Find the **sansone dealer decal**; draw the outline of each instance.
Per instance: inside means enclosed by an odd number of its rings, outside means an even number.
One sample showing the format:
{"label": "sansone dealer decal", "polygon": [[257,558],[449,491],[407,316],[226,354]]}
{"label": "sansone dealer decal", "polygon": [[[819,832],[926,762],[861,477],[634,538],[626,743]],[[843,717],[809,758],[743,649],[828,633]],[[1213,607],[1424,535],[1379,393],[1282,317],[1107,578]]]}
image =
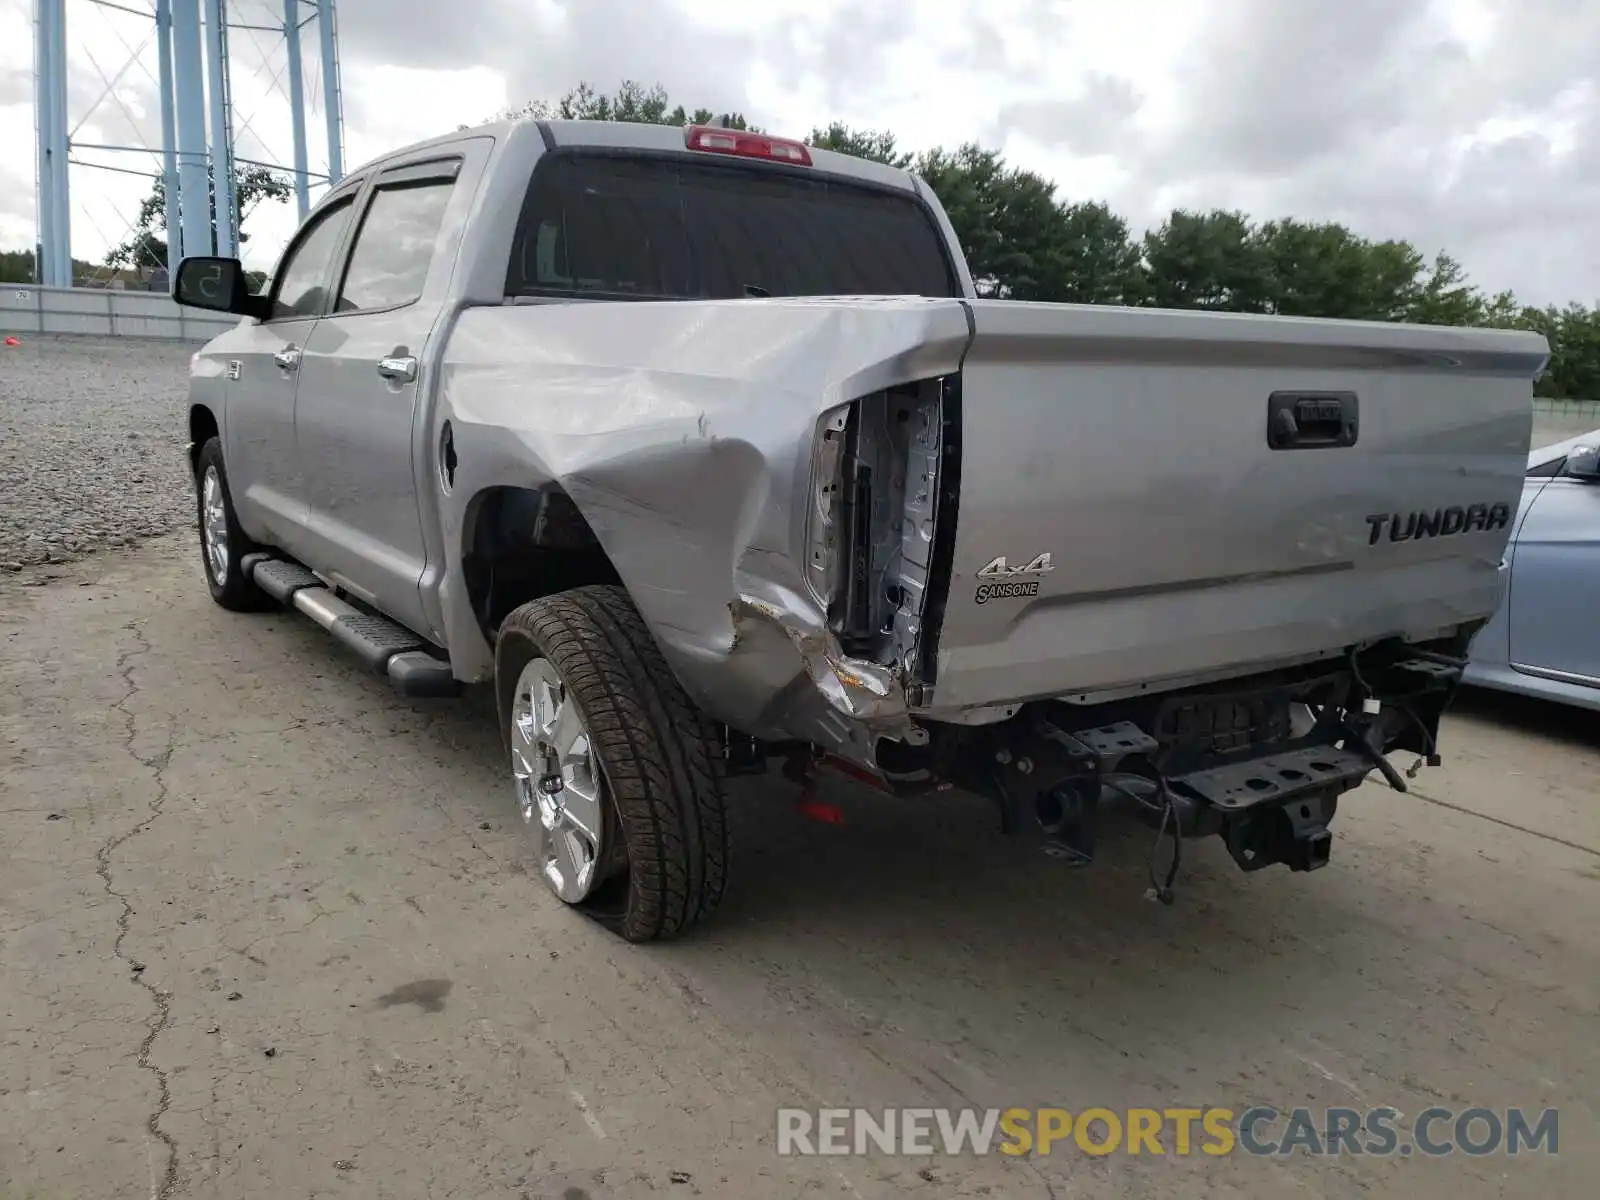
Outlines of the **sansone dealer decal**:
{"label": "sansone dealer decal", "polygon": [[1024,564],[1010,566],[1005,555],[994,558],[977,572],[978,578],[985,581],[979,584],[975,593],[975,602],[981,605],[996,599],[1037,597],[1040,585],[1037,579],[1027,580],[1022,577],[1042,575],[1053,570],[1052,555],[1047,552],[1038,555]]}

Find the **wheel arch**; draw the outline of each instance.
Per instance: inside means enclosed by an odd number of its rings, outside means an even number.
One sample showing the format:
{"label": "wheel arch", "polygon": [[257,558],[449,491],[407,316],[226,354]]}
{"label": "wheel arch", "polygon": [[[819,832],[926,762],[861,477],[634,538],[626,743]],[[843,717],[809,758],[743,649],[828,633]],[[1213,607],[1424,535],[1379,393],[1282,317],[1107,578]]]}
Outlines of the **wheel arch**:
{"label": "wheel arch", "polygon": [[491,486],[478,491],[465,506],[460,549],[463,577],[471,608],[479,626],[491,645],[502,620],[519,605],[580,586],[624,583],[583,512],[559,484],[549,483],[539,487]]}
{"label": "wheel arch", "polygon": [[189,434],[188,457],[192,475],[197,469],[199,453],[207,441],[214,437],[220,437],[220,425],[216,416],[210,406],[203,403],[191,403],[188,416],[188,428]]}

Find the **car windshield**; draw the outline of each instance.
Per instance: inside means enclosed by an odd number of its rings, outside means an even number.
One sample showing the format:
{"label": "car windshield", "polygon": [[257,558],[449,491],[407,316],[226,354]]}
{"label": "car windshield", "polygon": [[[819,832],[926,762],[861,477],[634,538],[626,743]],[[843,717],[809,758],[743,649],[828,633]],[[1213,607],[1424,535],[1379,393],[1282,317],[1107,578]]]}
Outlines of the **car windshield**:
{"label": "car windshield", "polygon": [[930,212],[913,194],[858,184],[820,173],[686,160],[680,156],[656,158],[560,155],[546,158],[534,173],[513,249],[508,285],[509,294],[635,299],[731,299],[768,296],[887,295],[952,296],[958,294],[950,260]]}

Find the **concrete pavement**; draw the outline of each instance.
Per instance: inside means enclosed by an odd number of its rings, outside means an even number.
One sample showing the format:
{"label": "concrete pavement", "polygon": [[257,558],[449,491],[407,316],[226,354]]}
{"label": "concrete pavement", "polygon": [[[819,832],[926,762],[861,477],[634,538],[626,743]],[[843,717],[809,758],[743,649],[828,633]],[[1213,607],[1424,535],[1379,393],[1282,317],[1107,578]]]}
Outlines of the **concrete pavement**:
{"label": "concrete pavement", "polygon": [[[79,1197],[725,1197],[1348,1196],[1578,1196],[1600,1166],[1594,1109],[1600,1093],[1600,741],[1589,717],[1536,706],[1476,702],[1448,721],[1445,769],[1426,773],[1408,797],[1369,785],[1345,801],[1328,871],[1239,875],[1217,843],[1192,848],[1171,909],[1143,899],[1147,830],[1113,825],[1102,863],[1076,874],[1000,839],[979,802],[955,796],[912,804],[841,790],[842,828],[798,819],[789,786],[775,780],[740,784],[734,885],[719,919],[688,942],[628,947],[561,907],[526,870],[488,697],[424,703],[401,700],[297,615],[232,616],[209,603],[188,534],[0,580],[0,980],[0,1198]],[[1196,1157],[778,1158],[773,1135],[779,1105],[1253,1105],[1561,1106],[1560,1155],[1439,1159]]]}

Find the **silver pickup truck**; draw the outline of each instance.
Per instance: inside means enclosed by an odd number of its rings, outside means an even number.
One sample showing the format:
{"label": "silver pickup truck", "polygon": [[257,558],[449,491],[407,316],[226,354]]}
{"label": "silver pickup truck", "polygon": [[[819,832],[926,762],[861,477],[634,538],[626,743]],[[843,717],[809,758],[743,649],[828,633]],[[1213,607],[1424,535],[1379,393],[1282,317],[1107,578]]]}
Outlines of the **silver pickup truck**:
{"label": "silver pickup truck", "polygon": [[1241,868],[1324,866],[1337,799],[1374,771],[1404,789],[1388,752],[1430,759],[1472,635],[1493,612],[1531,435],[1531,389],[1549,350],[1536,334],[981,300],[937,198],[913,175],[777,138],[724,129],[529,120],[471,129],[369,163],[330,190],[287,248],[266,294],[251,294],[236,260],[186,259],[173,285],[178,301],[243,317],[193,358],[190,422],[204,568],[213,599],[229,610],[290,604],[412,696],[493,683],[519,814],[552,891],[631,941],[675,936],[718,905],[729,870],[726,778],[781,762],[792,780],[831,766],[899,795],[956,787],[993,799],[1002,825],[1072,865],[1092,861],[1101,807],[1123,804],[1155,826],[1151,889],[1167,900],[1184,839],[1219,834]]}

